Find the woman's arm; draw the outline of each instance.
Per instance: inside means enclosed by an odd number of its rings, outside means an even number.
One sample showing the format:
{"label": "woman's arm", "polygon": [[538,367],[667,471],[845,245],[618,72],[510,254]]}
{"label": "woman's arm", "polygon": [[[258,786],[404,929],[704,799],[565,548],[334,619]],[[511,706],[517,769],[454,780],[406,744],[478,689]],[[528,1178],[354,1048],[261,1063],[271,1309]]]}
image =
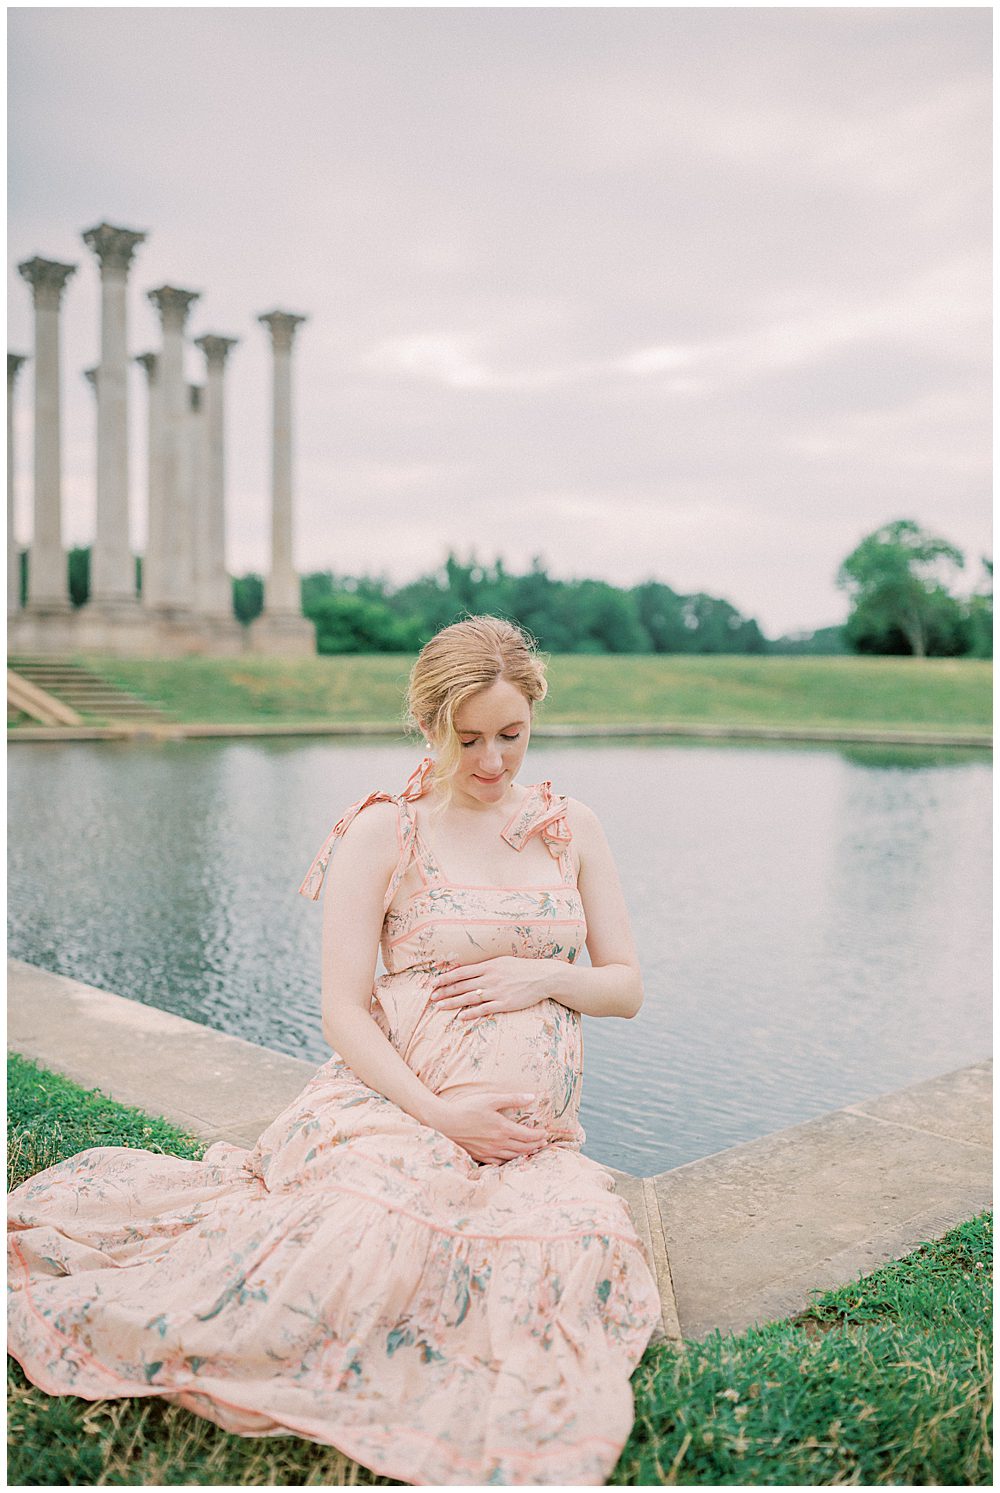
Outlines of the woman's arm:
{"label": "woman's arm", "polygon": [[560,960],[546,961],[546,994],[570,1008],[590,1016],[635,1017],[643,1001],[642,976],[628,912],[615,861],[601,822],[591,808],[571,798],[567,809],[570,827],[580,858],[578,883],[587,923],[586,947],[593,967],[579,966]]}
{"label": "woman's arm", "polygon": [[369,805],[350,825],[328,867],[323,908],[322,967],[322,1030],[330,1045],[368,1086],[378,1091],[422,1123],[434,1126],[439,1100],[406,1063],[371,1016],[371,1000],[383,914],[383,899],[399,853],[396,807],[382,802]]}

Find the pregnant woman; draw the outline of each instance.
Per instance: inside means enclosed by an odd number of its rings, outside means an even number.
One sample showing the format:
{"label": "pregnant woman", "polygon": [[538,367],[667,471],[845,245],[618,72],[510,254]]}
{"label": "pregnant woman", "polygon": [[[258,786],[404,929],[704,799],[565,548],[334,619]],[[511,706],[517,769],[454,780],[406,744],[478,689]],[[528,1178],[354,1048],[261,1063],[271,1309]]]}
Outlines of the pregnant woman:
{"label": "pregnant woman", "polygon": [[[535,703],[547,692],[542,663],[521,629],[494,617],[473,617],[444,629],[423,648],[410,678],[409,711],[433,748],[398,795],[377,791],[351,807],[329,833],[300,890],[323,903],[323,1029],[335,1053],[250,1150],[217,1141],[199,1163],[115,1147],[92,1148],[31,1178],[12,1193],[10,1350],[44,1391],[93,1398],[157,1394],[242,1435],[293,1434],[334,1445],[377,1473],[412,1484],[603,1484],[633,1425],[631,1375],[659,1321],[659,1294],[625,1202],[614,1193],[611,1173],[581,1153],[582,1015],[632,1017],[642,1001],[641,979],[617,872],[599,821],[582,803],[518,781]],[[387,972],[374,979],[378,946]]]}

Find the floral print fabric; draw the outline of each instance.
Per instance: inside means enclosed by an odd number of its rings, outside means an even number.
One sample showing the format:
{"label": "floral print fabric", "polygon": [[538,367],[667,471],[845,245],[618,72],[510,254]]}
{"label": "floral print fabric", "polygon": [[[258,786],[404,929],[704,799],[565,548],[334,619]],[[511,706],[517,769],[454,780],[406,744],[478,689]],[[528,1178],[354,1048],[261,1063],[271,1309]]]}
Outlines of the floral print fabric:
{"label": "floral print fabric", "polygon": [[570,856],[565,804],[546,783],[535,785],[502,834],[516,850],[539,833],[561,878],[548,887],[465,887],[449,884],[418,830],[411,806],[427,784],[428,758],[399,795],[375,794],[351,807],[328,836],[300,890],[317,898],[330,857],[355,814],[385,798],[399,811],[400,858],[387,893],[382,949],[386,970],[374,987],[372,1015],[409,1064],[438,1093],[485,1087],[539,1092],[523,1115],[541,1119],[549,1139],[537,1153],[500,1165],[478,1165],[462,1148],[371,1089],[335,1054],[249,1150],[219,1141],[199,1163],[120,1147],[93,1147],[39,1174],[12,1191],[9,1202],[9,1349],[43,1390],[92,1398],[160,1394],[244,1436],[295,1433],[339,1448],[377,1473],[412,1484],[602,1484],[614,1466],[633,1424],[630,1376],[659,1320],[659,1296],[644,1250],[610,1173],[581,1152],[582,1035],[579,1014],[553,1000],[466,1024],[428,1001],[433,972],[454,958],[466,963],[500,953],[574,961],[586,937],[586,926]]}

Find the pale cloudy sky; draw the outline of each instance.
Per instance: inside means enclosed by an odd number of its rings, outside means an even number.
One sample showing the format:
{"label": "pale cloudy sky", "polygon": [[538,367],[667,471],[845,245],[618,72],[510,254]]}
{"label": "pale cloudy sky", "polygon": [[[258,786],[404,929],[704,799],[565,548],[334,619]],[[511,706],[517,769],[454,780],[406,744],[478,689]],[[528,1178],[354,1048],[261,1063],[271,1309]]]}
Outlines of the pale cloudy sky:
{"label": "pale cloudy sky", "polygon": [[[35,253],[80,264],[63,300],[65,517],[68,543],[92,536],[95,402],[80,373],[99,356],[99,274],[79,234],[101,220],[149,231],[130,276],[131,350],[156,349],[159,326],[143,292],[164,282],[202,291],[188,329],[239,336],[227,373],[230,568],[265,567],[269,476],[269,345],[255,315],[277,307],[309,314],[294,350],[298,567],[383,572],[400,581],[440,563],[448,545],[520,568],[540,553],[554,574],[660,581],[725,597],[772,633],[842,620],[847,606],[832,582],[840,560],[867,531],[896,517],[913,517],[966,550],[970,590],[990,549],[990,9],[955,9],[262,9],[11,9],[9,349],[31,353],[30,293],[14,267]],[[30,537],[31,364],[17,385],[18,530]],[[131,388],[134,543],[144,541],[144,377],[136,367]],[[188,376],[200,382],[200,355],[190,348]]]}

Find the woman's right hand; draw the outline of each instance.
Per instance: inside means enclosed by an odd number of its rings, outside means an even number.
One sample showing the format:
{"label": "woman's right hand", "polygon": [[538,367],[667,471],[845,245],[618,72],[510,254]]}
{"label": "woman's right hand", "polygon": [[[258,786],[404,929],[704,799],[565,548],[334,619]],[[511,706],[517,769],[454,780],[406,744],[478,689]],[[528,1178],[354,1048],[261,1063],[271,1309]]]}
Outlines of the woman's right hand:
{"label": "woman's right hand", "polygon": [[537,1151],[546,1141],[546,1130],[540,1126],[521,1123],[504,1115],[501,1111],[535,1102],[535,1094],[514,1094],[504,1091],[482,1091],[453,1096],[437,1095],[433,1126],[461,1146],[480,1164],[497,1164]]}

